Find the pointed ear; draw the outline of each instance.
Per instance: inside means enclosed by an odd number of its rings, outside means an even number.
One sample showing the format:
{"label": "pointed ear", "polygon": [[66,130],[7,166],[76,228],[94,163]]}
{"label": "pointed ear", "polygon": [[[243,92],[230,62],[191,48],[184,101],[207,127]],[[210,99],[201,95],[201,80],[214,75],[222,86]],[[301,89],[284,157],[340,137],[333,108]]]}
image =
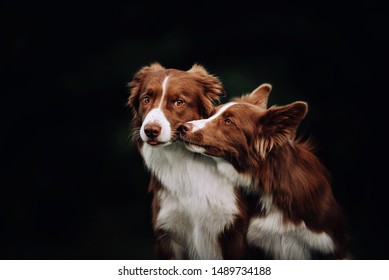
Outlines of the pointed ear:
{"label": "pointed ear", "polygon": [[205,118],[209,117],[214,108],[214,102],[220,100],[220,97],[225,95],[222,85],[221,81],[215,76],[208,73],[206,69],[202,66],[198,64],[194,64],[187,72],[192,74],[198,83],[201,85],[203,93],[200,97],[200,103],[201,108],[200,109],[202,117]]}
{"label": "pointed ear", "polygon": [[191,70],[190,68],[187,72],[193,73],[201,75],[209,75],[209,74],[206,69],[202,66],[198,64],[196,64],[196,63],[192,65]]}
{"label": "pointed ear", "polygon": [[306,102],[297,101],[288,105],[277,107],[270,107],[258,120],[259,139],[255,145],[261,157],[265,158],[266,154],[276,145],[282,145],[289,140],[294,140],[297,128],[300,123],[304,118],[308,110],[308,106]]}
{"label": "pointed ear", "polygon": [[132,81],[128,83],[128,87],[130,88],[130,95],[128,99],[128,105],[132,107],[134,109],[135,113],[137,109],[139,104],[138,99],[144,81],[147,76],[151,73],[155,71],[164,70],[165,68],[158,63],[153,63],[149,65],[151,66],[145,66],[140,69],[134,76]]}
{"label": "pointed ear", "polygon": [[266,110],[267,108],[268,97],[272,89],[272,86],[269,84],[265,83],[256,88],[252,93],[248,95],[248,99],[249,103],[256,105],[260,107],[260,109]]}
{"label": "pointed ear", "polygon": [[269,84],[265,83],[256,88],[256,89],[249,94],[236,98],[233,98],[232,101],[243,102],[244,102],[258,106],[261,110],[266,110],[267,108],[268,97],[273,87]]}

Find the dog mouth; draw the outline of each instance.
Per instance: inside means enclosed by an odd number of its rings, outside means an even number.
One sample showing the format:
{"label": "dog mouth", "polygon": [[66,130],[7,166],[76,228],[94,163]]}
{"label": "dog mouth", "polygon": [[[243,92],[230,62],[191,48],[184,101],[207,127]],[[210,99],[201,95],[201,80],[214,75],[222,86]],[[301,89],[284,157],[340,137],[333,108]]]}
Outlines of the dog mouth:
{"label": "dog mouth", "polygon": [[174,135],[172,135],[171,139],[170,139],[167,141],[159,141],[158,139],[154,138],[150,138],[145,141],[143,142],[145,142],[149,145],[154,147],[165,146],[169,145],[173,143],[177,140],[177,137]]}
{"label": "dog mouth", "polygon": [[163,142],[152,139],[145,141],[148,145],[155,147],[164,146],[166,146],[172,143],[172,141],[167,141]]}
{"label": "dog mouth", "polygon": [[147,141],[146,142],[146,143],[152,146],[157,146],[162,144],[165,142],[161,142],[154,140],[149,140]]}
{"label": "dog mouth", "polygon": [[219,153],[218,152],[222,151],[220,148],[210,145],[201,144],[197,142],[190,139],[188,139],[183,136],[180,137],[180,138],[184,144],[188,147],[188,149],[194,152],[195,152],[207,155],[216,155]]}

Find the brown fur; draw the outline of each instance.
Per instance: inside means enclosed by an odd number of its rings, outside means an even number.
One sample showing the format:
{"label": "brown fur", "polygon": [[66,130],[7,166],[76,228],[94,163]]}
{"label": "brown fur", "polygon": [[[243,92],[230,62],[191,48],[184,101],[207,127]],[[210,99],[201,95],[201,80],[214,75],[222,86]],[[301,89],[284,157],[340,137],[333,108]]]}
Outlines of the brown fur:
{"label": "brown fur", "polygon": [[[329,173],[313,152],[311,140],[303,141],[296,139],[296,131],[299,124],[307,112],[307,104],[303,102],[295,102],[286,106],[272,107],[266,110],[257,104],[254,97],[249,95],[232,100],[238,103],[230,107],[218,117],[207,123],[205,127],[194,132],[188,126],[182,133],[182,139],[188,144],[202,147],[206,154],[222,158],[231,163],[239,173],[250,177],[253,183],[249,187],[253,190],[263,194],[273,194],[273,204],[283,213],[284,223],[292,223],[299,226],[303,221],[308,229],[317,233],[325,232],[333,239],[335,246],[335,251],[331,258],[341,259],[347,257],[347,238],[343,213],[332,192]],[[265,215],[257,202],[251,215]]]}
{"label": "brown fur", "polygon": [[241,190],[237,189],[235,191],[237,199],[236,200],[238,204],[239,211],[235,217],[235,221],[232,226],[228,228],[220,235],[219,239],[220,247],[221,247],[224,259],[245,259],[249,258],[249,254],[248,247],[246,239],[246,235],[249,223],[249,219],[248,210],[249,212],[248,203],[246,200],[246,196]]}
{"label": "brown fur", "polygon": [[[173,143],[176,139],[176,132],[179,126],[187,121],[204,118],[208,117],[214,109],[213,103],[219,100],[219,97],[224,94],[220,80],[216,77],[208,73],[205,68],[195,63],[189,71],[183,71],[176,69],[167,69],[158,63],[153,63],[148,66],[142,67],[134,76],[132,81],[128,84],[130,89],[130,95],[128,99],[128,105],[132,108],[133,114],[132,126],[133,128],[133,141],[136,143],[139,150],[145,144],[140,137],[140,129],[145,116],[160,103],[162,92],[161,84],[165,76],[169,75],[169,90],[164,99],[162,106],[166,117],[169,121],[172,131],[171,139]],[[158,194],[161,189],[165,188],[154,174],[151,174],[149,186],[149,192],[153,193],[152,210],[152,218],[153,226],[156,238],[156,247],[158,259],[172,259],[176,258],[172,250],[170,233],[156,227],[156,219],[160,210],[160,205]],[[183,100],[182,106],[174,106],[174,102],[178,99]],[[146,103],[142,101],[146,95],[150,97],[150,102]],[[233,227],[230,232],[234,232]]]}
{"label": "brown fur", "polygon": [[[142,144],[138,133],[142,123],[143,119],[152,108],[153,110],[153,104],[158,104],[162,94],[161,81],[166,75],[170,75],[175,78],[168,81],[173,85],[169,86],[176,91],[169,93],[169,97],[168,101],[173,101],[179,97],[185,101],[184,105],[179,108],[173,108],[173,104],[166,104],[166,111],[172,123],[171,124],[175,130],[186,121],[208,117],[214,109],[213,102],[218,101],[220,96],[224,94],[220,80],[216,77],[209,74],[202,66],[195,64],[189,71],[183,71],[175,69],[166,69],[158,63],[154,63],[140,69],[134,76],[133,80],[128,85],[130,88],[130,95],[128,99],[128,105],[133,109],[133,117],[134,139],[138,144]],[[152,101],[148,104],[143,104],[139,101],[146,95],[150,95]]]}

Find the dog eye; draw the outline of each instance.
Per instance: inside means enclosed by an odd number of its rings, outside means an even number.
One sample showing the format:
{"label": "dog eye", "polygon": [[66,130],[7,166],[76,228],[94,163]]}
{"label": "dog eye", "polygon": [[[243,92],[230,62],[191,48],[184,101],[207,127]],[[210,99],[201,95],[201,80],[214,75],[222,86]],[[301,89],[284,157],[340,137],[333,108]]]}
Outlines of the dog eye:
{"label": "dog eye", "polygon": [[230,125],[232,124],[232,122],[230,118],[226,118],[224,121],[225,124]]}
{"label": "dog eye", "polygon": [[178,107],[183,105],[185,102],[183,100],[179,99],[178,99],[174,102],[175,106],[177,106]]}
{"label": "dog eye", "polygon": [[146,97],[145,95],[142,99],[143,104],[148,104],[150,101],[150,97],[146,95]]}

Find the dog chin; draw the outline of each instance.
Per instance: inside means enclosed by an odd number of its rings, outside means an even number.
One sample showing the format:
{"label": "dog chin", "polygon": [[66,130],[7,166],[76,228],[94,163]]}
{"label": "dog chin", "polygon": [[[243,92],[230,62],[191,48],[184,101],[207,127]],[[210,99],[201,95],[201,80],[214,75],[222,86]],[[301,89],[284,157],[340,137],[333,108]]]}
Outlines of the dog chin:
{"label": "dog chin", "polygon": [[205,149],[205,148],[195,145],[191,144],[187,144],[185,145],[188,150],[192,152],[201,154],[205,155],[206,150]]}

